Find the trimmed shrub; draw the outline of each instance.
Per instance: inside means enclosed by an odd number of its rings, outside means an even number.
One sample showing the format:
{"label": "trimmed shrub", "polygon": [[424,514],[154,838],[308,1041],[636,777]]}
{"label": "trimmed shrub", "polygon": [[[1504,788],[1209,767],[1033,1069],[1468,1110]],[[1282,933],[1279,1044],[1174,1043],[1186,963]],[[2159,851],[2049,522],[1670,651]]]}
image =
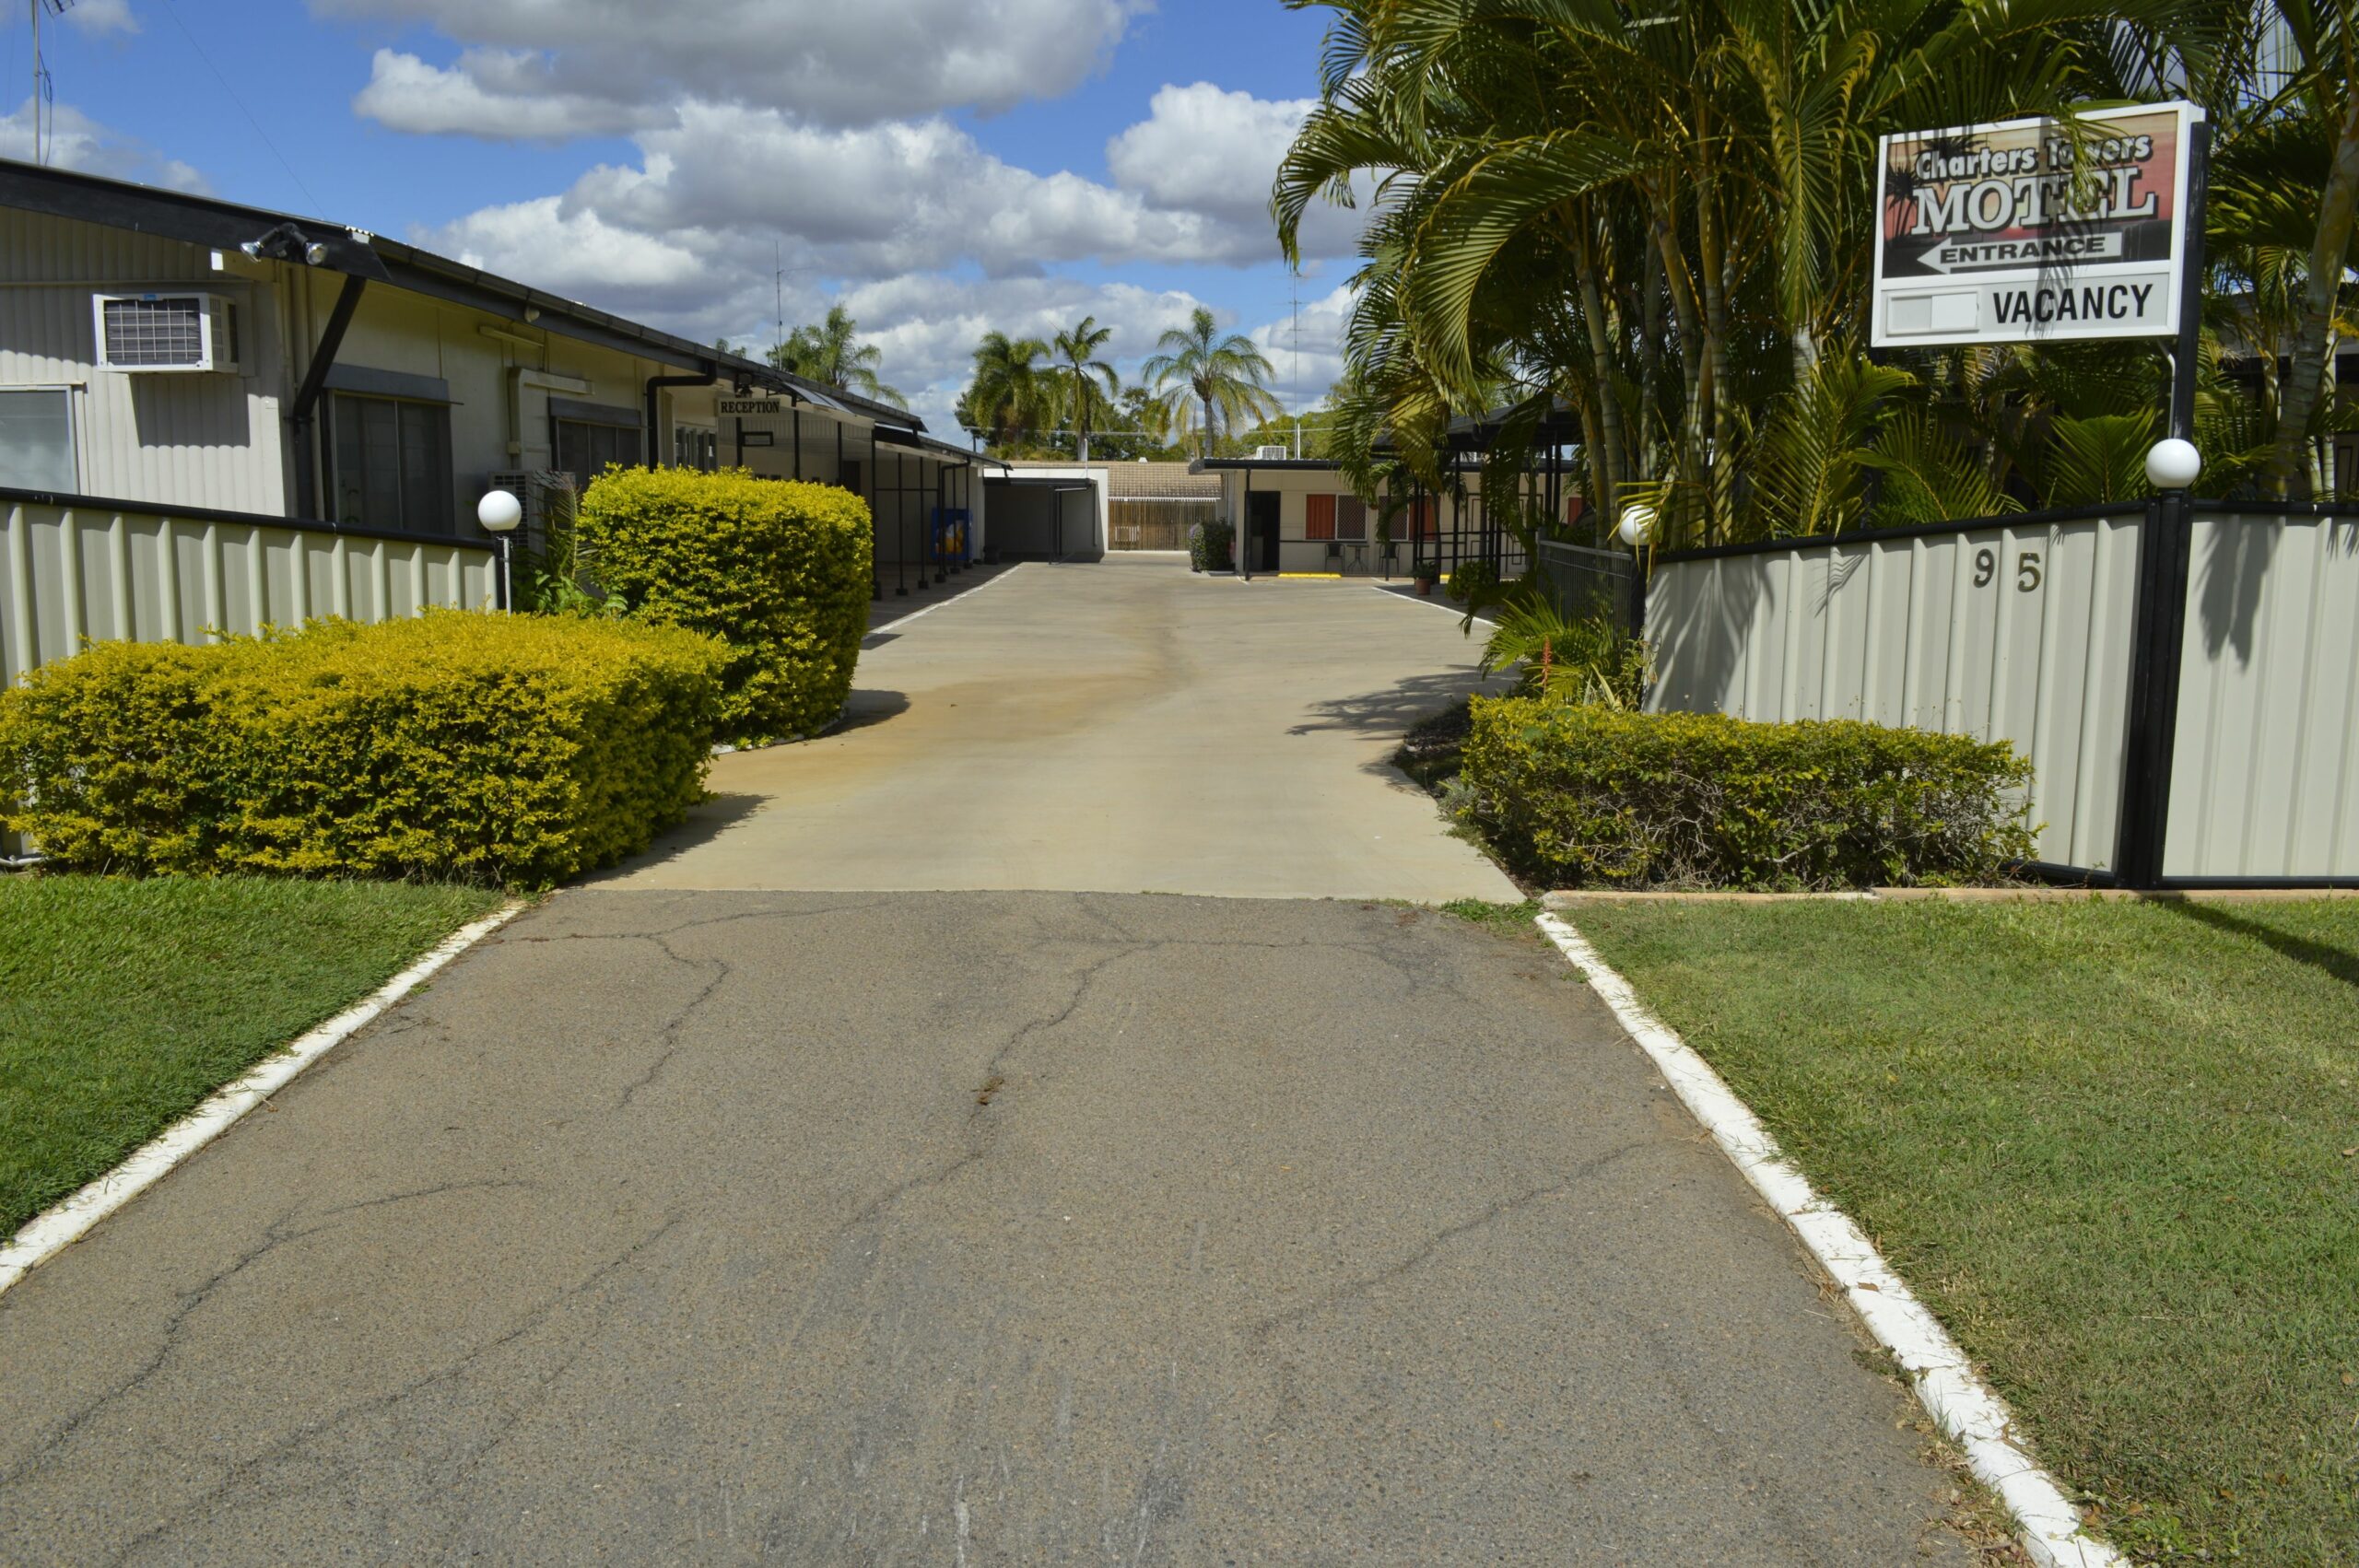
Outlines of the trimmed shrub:
{"label": "trimmed shrub", "polygon": [[839,718],[849,696],[872,591],[874,546],[871,513],[863,497],[835,486],[760,479],[743,470],[710,474],[680,469],[616,469],[594,480],[581,502],[577,533],[580,560],[602,591],[640,618],[718,637],[729,649],[719,723],[722,738],[745,745],[816,733]]}
{"label": "trimmed shrub", "polygon": [[1187,535],[1191,568],[1198,572],[1233,569],[1234,525],[1225,521],[1215,521],[1191,525]]}
{"label": "trimmed shrub", "polygon": [[1812,889],[1995,880],[2035,850],[2023,798],[2032,769],[2007,743],[1849,721],[1757,723],[1713,714],[1646,714],[1533,698],[1474,699],[1460,787],[1461,819],[1483,833],[1518,873],[1549,884]]}
{"label": "trimmed shrub", "polygon": [[31,837],[53,860],[71,868],[136,872],[252,872],[429,878],[541,886],[636,852],[702,796],[725,649],[687,631],[625,623],[443,612],[371,626],[327,621],[300,631],[197,648],[111,643],[40,669],[0,699],[0,824]]}

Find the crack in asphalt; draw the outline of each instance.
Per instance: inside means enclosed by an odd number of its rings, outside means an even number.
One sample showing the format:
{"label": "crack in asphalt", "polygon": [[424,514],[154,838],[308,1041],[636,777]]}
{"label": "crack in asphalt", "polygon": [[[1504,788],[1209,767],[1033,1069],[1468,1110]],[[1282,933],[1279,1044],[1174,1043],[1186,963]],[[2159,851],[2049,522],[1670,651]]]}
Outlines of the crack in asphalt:
{"label": "crack in asphalt", "polygon": [[347,1403],[315,1420],[303,1422],[259,1450],[229,1464],[217,1482],[177,1507],[173,1515],[129,1540],[114,1559],[124,1562],[196,1517],[212,1510],[214,1504],[256,1479],[258,1471],[299,1445],[358,1418],[397,1406],[418,1393],[464,1375],[478,1362],[536,1330],[566,1305],[593,1290],[665,1239],[681,1223],[681,1215],[667,1215],[663,1223],[527,1315],[512,1328],[440,1367],[391,1390]]}

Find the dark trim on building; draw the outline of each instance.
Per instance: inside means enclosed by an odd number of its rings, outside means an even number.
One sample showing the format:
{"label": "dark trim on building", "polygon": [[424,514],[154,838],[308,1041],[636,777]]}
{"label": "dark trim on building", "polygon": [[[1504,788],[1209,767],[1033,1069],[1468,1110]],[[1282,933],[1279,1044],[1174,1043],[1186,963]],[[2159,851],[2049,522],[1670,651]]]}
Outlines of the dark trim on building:
{"label": "dark trim on building", "polygon": [[287,517],[74,494],[53,493],[0,487],[0,505],[29,503],[104,513],[143,514],[179,521],[228,523],[243,526],[265,527],[344,537],[444,545],[497,554],[496,546],[490,540],[428,532],[384,529],[311,519]]}
{"label": "dark trim on building", "polygon": [[308,512],[321,511],[323,486],[320,474],[326,461],[315,446],[314,421],[319,401],[368,282],[363,276],[347,274],[312,354],[305,376],[292,401],[288,419],[292,430],[297,485],[296,509]]}
{"label": "dark trim on building", "polygon": [[550,419],[617,427],[639,428],[642,422],[640,411],[627,406],[604,404],[551,395],[547,400],[547,412]]}
{"label": "dark trim on building", "polygon": [[327,392],[455,405],[446,379],[339,363],[329,369],[325,382]]}

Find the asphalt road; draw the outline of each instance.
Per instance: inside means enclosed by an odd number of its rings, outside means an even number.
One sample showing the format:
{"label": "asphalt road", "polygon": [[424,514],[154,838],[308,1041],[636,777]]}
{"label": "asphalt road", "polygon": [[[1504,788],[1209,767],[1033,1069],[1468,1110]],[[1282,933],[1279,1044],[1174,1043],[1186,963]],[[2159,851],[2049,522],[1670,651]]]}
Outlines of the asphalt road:
{"label": "asphalt road", "polygon": [[555,898],[470,954],[77,1246],[0,1297],[0,1563],[771,1562],[815,1564],[1872,1564],[1963,1560],[1899,1387],[1869,1370],[1855,1328],[1604,1012],[1538,938],[1384,901],[1513,893],[1383,761],[1414,715],[1473,681],[1473,649],[1440,611],[1352,583],[1244,585],[1118,562],[1019,570],[893,627],[863,661],[856,724],[822,743],[723,759],[717,810],[646,862]]}
{"label": "asphalt road", "polygon": [[1899,1389],[1865,1368],[1840,1307],[1823,1300],[1793,1247],[1555,954],[1530,940],[1391,905],[1053,894],[868,895],[573,892],[514,924],[0,1304],[0,1559],[12,1562],[1579,1563],[1880,1564],[1964,1557],[1932,1520],[1943,1479],[1920,1462]]}

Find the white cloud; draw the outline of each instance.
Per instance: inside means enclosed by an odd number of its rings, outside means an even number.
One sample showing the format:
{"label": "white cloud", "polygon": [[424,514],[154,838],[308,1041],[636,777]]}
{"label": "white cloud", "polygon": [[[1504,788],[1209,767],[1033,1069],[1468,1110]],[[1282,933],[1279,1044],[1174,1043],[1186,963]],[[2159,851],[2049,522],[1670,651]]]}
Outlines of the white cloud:
{"label": "white cloud", "polygon": [[[195,193],[204,193],[210,188],[199,171],[184,161],[164,158],[141,141],[114,131],[69,105],[58,104],[48,113],[47,160],[52,167],[158,185]],[[32,162],[35,153],[32,107],[30,99],[0,121],[0,157]]]}
{"label": "white cloud", "polygon": [[[1107,149],[1108,165],[1117,182],[1161,207],[1190,210],[1238,232],[1257,233],[1275,252],[1274,221],[1270,205],[1272,189],[1285,149],[1317,102],[1314,99],[1267,100],[1203,81],[1188,86],[1165,85],[1151,99],[1149,117],[1113,137]],[[1320,201],[1307,213],[1299,240],[1306,259],[1351,254],[1362,221],[1357,214]]]}
{"label": "white cloud", "polygon": [[471,69],[443,69],[430,65],[415,54],[380,48],[375,53],[370,82],[354,100],[355,111],[397,130],[421,134],[452,133],[502,139],[563,140],[581,135],[628,131],[648,122],[645,111],[556,90],[524,91],[524,77],[547,76],[538,56],[470,51]]}
{"label": "white cloud", "polygon": [[465,50],[451,65],[434,65],[413,54],[380,50],[371,81],[355,107],[397,129],[538,138],[664,123],[670,106],[688,98],[779,107],[816,124],[860,125],[965,106],[993,112],[1032,99],[1054,99],[1078,85],[1108,59],[1143,0],[700,0],[697,6],[653,7],[639,0],[311,0],[320,14],[433,28]]}
{"label": "white cloud", "polygon": [[137,33],[142,29],[127,0],[80,0],[79,4],[66,13],[67,19],[78,29],[92,34]]}

